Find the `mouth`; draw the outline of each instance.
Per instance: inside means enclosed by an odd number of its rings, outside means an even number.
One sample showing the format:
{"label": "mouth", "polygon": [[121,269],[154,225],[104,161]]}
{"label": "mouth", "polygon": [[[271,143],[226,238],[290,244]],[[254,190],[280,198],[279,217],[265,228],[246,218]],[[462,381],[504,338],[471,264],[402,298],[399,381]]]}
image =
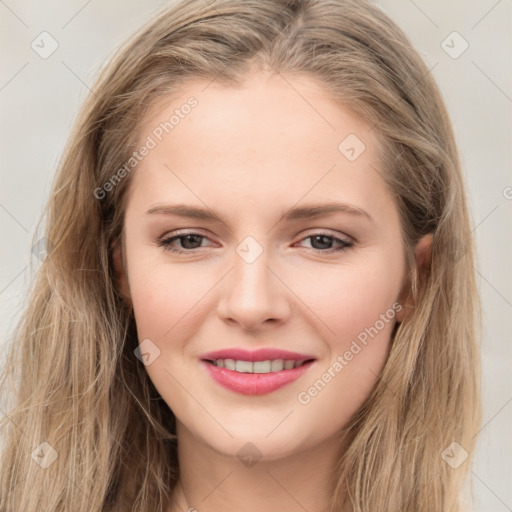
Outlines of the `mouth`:
{"label": "mouth", "polygon": [[218,384],[231,391],[246,395],[262,395],[270,393],[298,379],[314,364],[316,358],[304,354],[266,349],[261,349],[257,351],[251,352],[240,350],[219,351],[202,356],[201,361],[211,378]]}
{"label": "mouth", "polygon": [[273,373],[285,370],[291,370],[299,367],[307,363],[314,361],[314,359],[297,360],[289,359],[288,360],[280,359],[257,361],[251,362],[251,361],[228,359],[204,360],[207,362],[219,368],[223,368],[240,373],[261,374]]}

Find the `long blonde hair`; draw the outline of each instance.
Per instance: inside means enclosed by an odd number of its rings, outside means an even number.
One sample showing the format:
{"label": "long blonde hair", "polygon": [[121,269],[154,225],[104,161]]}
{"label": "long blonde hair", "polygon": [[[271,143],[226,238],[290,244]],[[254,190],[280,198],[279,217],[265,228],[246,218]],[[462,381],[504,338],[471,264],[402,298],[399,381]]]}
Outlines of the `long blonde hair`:
{"label": "long blonde hair", "polygon": [[[460,497],[471,462],[480,416],[479,351],[480,307],[474,280],[474,250],[460,164],[450,122],[439,92],[428,70],[401,30],[376,7],[363,0],[186,0],[169,5],[122,47],[102,71],[79,114],[57,172],[46,211],[44,233],[51,247],[35,278],[27,308],[14,333],[2,381],[9,408],[2,420],[1,512],[125,510],[164,511],[168,507],[179,474],[174,415],[157,392],[133,350],[138,346],[133,314],[117,290],[111,247],[121,238],[127,189],[133,172],[100,199],[93,193],[111,179],[132,155],[141,120],[156,100],[178,90],[190,77],[238,84],[254,62],[278,72],[309,74],[320,79],[332,96],[369,123],[383,142],[384,175],[399,208],[415,307],[394,333],[388,360],[370,396],[348,427],[354,435],[349,447],[339,457],[329,511],[430,512],[460,512]],[[430,268],[419,274],[414,263],[414,244],[426,233],[434,234]],[[456,467],[449,458],[461,460],[469,458]]]}

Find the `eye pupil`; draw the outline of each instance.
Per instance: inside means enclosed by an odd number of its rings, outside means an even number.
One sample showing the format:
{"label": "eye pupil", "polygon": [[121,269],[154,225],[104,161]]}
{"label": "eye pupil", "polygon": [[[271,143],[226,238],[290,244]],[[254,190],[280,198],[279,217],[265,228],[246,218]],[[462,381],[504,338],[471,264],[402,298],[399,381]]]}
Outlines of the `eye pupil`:
{"label": "eye pupil", "polygon": [[[315,241],[319,239],[323,239],[325,243],[320,242],[320,247],[316,247],[314,248],[321,249],[330,248],[329,246],[331,245],[332,241],[330,237],[323,235],[315,235],[312,237],[312,241]],[[313,247],[316,244],[312,243]],[[327,245],[327,247],[324,246]]]}
{"label": "eye pupil", "polygon": [[[199,246],[202,237],[200,235],[188,234],[190,235],[185,235],[181,237],[182,241],[182,245],[183,247],[189,249],[193,249],[197,247],[192,247],[188,246],[188,244],[192,238],[192,245],[193,245],[199,241]],[[196,239],[195,243],[194,239]]]}

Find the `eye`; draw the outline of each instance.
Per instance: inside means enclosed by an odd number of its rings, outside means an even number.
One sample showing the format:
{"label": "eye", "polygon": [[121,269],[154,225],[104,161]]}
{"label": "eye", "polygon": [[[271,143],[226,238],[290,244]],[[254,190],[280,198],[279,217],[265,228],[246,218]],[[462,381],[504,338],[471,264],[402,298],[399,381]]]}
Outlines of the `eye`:
{"label": "eye", "polygon": [[[329,253],[341,251],[351,247],[355,244],[352,241],[343,239],[332,235],[327,233],[317,233],[307,236],[301,240],[306,240],[310,239],[313,250],[318,252]],[[333,248],[332,245],[339,245]]]}
{"label": "eye", "polygon": [[[197,249],[197,245],[201,246],[201,239],[207,239],[204,235],[198,233],[190,232],[188,233],[184,233],[170,237],[165,237],[157,241],[158,246],[163,247],[165,251],[168,251],[174,253],[194,253]],[[171,245],[178,239],[184,249],[176,248]]]}
{"label": "eye", "polygon": [[[207,239],[207,237],[198,233],[192,232],[187,233],[183,233],[169,237],[165,237],[157,241],[158,246],[163,247],[165,251],[173,253],[195,253],[201,246],[202,239]],[[351,247],[355,244],[352,241],[343,239],[326,233],[315,233],[304,238],[300,241],[311,239],[312,251],[327,253],[337,252]],[[178,241],[182,248],[176,248],[173,244]],[[333,248],[333,244],[338,246]]]}

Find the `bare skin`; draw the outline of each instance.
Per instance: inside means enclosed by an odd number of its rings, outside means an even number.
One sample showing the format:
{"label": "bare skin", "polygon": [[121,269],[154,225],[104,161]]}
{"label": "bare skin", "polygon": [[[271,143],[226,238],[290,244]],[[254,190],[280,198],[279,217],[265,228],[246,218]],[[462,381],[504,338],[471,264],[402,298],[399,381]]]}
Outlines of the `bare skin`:
{"label": "bare skin", "polygon": [[[375,133],[332,100],[319,82],[308,76],[279,77],[254,72],[240,89],[216,83],[194,82],[163,103],[144,124],[141,141],[193,95],[199,104],[143,158],[135,171],[126,212],[124,246],[126,266],[121,279],[123,294],[133,305],[140,342],[148,338],[161,353],[145,368],[162,397],[177,416],[180,480],[170,512],[194,509],[201,512],[280,510],[318,512],[324,510],[331,490],[328,485],[341,449],[340,432],[365,401],[385,363],[394,323],[404,319],[407,292],[406,273],[398,211],[392,196],[380,174]],[[297,380],[269,394],[249,396],[219,386],[211,377],[200,360],[204,352],[235,347],[251,350],[270,347],[315,355],[315,363]],[[348,204],[361,213],[340,211],[313,218],[280,219],[289,208],[335,202]],[[180,203],[217,211],[223,218],[221,222],[147,211],[160,206]],[[250,264],[236,250],[249,235],[263,252]],[[196,234],[193,247],[178,237],[169,246],[189,253],[173,253],[158,244],[159,239],[175,236],[178,231]],[[353,343],[366,328],[384,325],[357,352]],[[417,247],[417,265],[427,265],[430,239],[426,236]],[[330,367],[331,380],[318,392],[308,391]],[[254,465],[240,459],[240,452],[259,458]],[[338,145],[351,134],[355,136],[348,148]],[[332,366],[341,356],[345,362],[337,372]],[[120,269],[119,251],[115,256]]]}

